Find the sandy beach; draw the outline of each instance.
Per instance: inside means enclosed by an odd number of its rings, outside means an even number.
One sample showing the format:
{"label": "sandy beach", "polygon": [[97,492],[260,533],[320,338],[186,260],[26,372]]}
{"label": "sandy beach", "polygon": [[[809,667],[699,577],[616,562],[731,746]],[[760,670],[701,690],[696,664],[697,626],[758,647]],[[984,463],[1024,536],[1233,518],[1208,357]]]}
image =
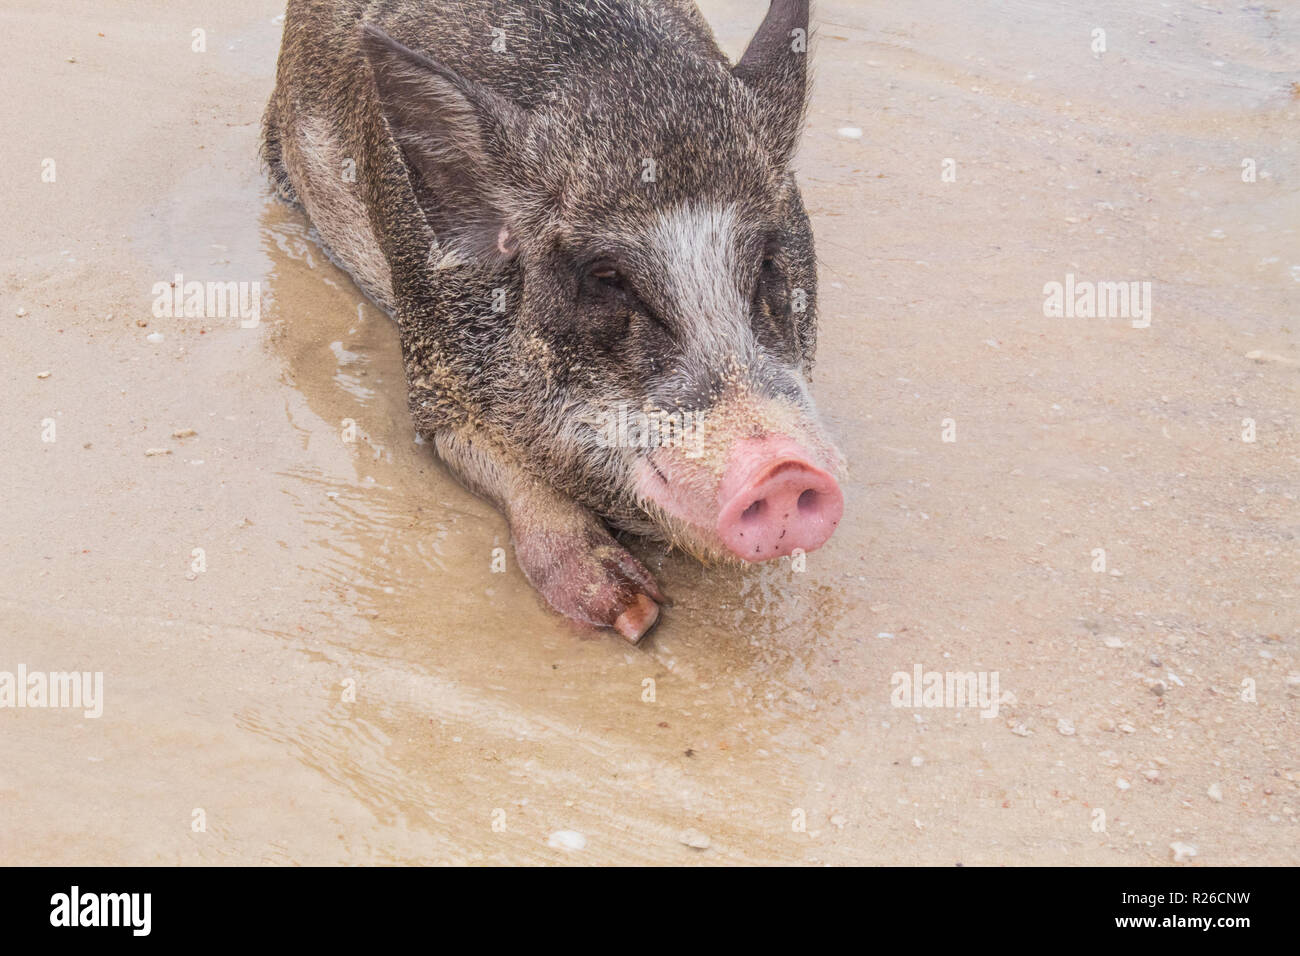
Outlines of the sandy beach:
{"label": "sandy beach", "polygon": [[[1232,4],[822,1],[815,10],[814,92],[797,164],[821,259],[817,401],[849,464],[844,522],[807,564],[715,569],[643,541],[630,544],[674,601],[640,648],[552,614],[512,562],[493,572],[493,549],[510,547],[503,517],[455,483],[410,425],[396,327],[322,253],[302,212],[273,199],[256,161],[260,118],[273,84],[283,9],[277,2],[13,1],[0,14],[5,221],[0,240],[0,346],[6,358],[0,522],[0,671],[99,673],[102,709],[0,706],[0,861],[39,864],[1004,864],[1203,865],[1300,862],[1300,8]],[[155,286],[178,278],[256,289],[258,315],[200,319],[157,315]],[[998,692],[993,708],[945,706],[901,693],[916,674],[977,674]],[[1126,284],[1131,315],[1048,314],[1049,284]],[[699,4],[729,55],[742,51],[765,5],[714,0]]]}

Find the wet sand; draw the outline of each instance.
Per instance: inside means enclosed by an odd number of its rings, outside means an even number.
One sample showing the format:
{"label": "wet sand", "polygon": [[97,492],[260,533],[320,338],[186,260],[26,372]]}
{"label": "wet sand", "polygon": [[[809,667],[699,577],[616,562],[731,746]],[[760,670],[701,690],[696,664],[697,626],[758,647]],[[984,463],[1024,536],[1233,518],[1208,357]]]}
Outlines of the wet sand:
{"label": "wet sand", "polygon": [[[43,864],[654,863],[1167,864],[1179,843],[1188,864],[1297,863],[1300,476],[1300,17],[1295,8],[1104,2],[1076,14],[1051,3],[820,3],[814,93],[799,168],[822,259],[817,399],[852,468],[841,530],[807,565],[715,570],[646,544],[635,547],[675,602],[644,647],[573,627],[548,611],[514,566],[492,573],[493,548],[509,546],[503,518],[457,485],[411,432],[395,329],[320,252],[301,213],[270,199],[254,157],[279,41],[278,4],[15,2],[1,15],[6,229],[0,239],[0,341],[5,359],[0,670],[103,672],[103,716],[62,709],[0,709],[0,861]],[[155,318],[152,286],[175,277],[261,283],[262,320]],[[996,673],[1005,699],[993,719],[969,708],[893,707],[891,676],[921,670]],[[1152,319],[1045,317],[1044,286],[1067,278],[1152,283]],[[739,1],[702,3],[726,50],[738,53],[763,12]],[[1106,29],[1107,52],[1089,49],[1096,26]],[[206,29],[207,52],[191,51],[194,28]]]}

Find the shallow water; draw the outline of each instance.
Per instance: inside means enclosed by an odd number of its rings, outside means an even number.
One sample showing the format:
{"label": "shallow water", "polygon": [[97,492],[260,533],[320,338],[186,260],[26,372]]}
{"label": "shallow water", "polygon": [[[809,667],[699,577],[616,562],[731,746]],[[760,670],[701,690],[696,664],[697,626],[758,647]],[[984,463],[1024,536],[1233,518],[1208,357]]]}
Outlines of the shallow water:
{"label": "shallow water", "polygon": [[[238,0],[214,16],[195,3],[104,11],[81,4],[20,4],[0,44],[13,137],[0,152],[15,169],[57,158],[58,181],[6,184],[17,228],[1,239],[3,340],[13,373],[0,419],[11,437],[0,526],[7,585],[0,600],[0,669],[103,671],[105,714],[0,709],[0,858],[18,862],[538,863],[901,862],[1168,863],[1173,840],[1197,845],[1196,863],[1296,862],[1296,725],[1300,350],[1296,347],[1300,21],[1289,7],[1101,3],[1076,13],[1028,0],[983,11],[961,3],[821,3],[815,93],[799,164],[823,267],[817,399],[851,466],[844,522],[800,574],[786,562],[745,570],[708,568],[648,544],[635,547],[675,602],[643,648],[571,626],[548,611],[514,566],[501,516],[453,482],[411,432],[395,329],[319,251],[301,214],[269,198],[253,159],[279,38],[275,4]],[[261,283],[261,324],[151,317],[152,284],[175,277]],[[1153,321],[1044,318],[1042,286],[1070,272],[1083,280],[1152,282]],[[892,707],[891,675],[923,670],[996,673],[1009,698],[992,720],[971,709]],[[736,53],[762,13],[745,3],[703,3],[723,45]],[[189,29],[206,21],[209,52],[190,52]],[[567,829],[586,836],[580,851],[549,845]],[[709,836],[707,850],[682,844],[688,828]],[[1095,26],[1106,29],[1107,53],[1089,51]],[[507,549],[506,573],[492,574],[493,548]],[[1241,181],[1244,157],[1256,159],[1257,181]],[[70,17],[95,28],[68,39]]]}

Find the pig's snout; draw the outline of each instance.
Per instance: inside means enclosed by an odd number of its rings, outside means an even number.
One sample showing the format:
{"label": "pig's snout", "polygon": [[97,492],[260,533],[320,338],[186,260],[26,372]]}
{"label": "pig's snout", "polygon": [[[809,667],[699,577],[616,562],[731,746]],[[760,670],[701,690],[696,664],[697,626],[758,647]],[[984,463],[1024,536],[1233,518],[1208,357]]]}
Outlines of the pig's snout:
{"label": "pig's snout", "polygon": [[808,453],[794,441],[780,437],[740,441],[733,450],[719,488],[719,513],[716,530],[724,545],[735,555],[752,563],[791,554],[796,548],[808,552],[820,547],[830,537],[843,514],[843,495],[834,476],[811,463]]}

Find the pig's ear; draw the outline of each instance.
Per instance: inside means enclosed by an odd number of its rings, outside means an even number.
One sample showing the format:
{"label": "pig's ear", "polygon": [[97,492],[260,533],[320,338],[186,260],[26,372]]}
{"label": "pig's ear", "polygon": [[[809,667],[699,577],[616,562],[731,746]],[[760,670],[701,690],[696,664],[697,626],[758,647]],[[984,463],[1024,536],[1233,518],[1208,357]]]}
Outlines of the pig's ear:
{"label": "pig's ear", "polygon": [[778,160],[784,163],[792,156],[802,130],[807,84],[807,65],[809,0],[771,0],[769,9],[742,57],[733,69],[733,75],[756,94],[762,107],[764,131]]}
{"label": "pig's ear", "polygon": [[380,107],[414,174],[416,193],[435,236],[471,258],[510,258],[518,248],[505,222],[501,160],[510,143],[523,135],[527,117],[514,104],[397,42],[373,24],[362,27],[361,44],[374,75]]}

